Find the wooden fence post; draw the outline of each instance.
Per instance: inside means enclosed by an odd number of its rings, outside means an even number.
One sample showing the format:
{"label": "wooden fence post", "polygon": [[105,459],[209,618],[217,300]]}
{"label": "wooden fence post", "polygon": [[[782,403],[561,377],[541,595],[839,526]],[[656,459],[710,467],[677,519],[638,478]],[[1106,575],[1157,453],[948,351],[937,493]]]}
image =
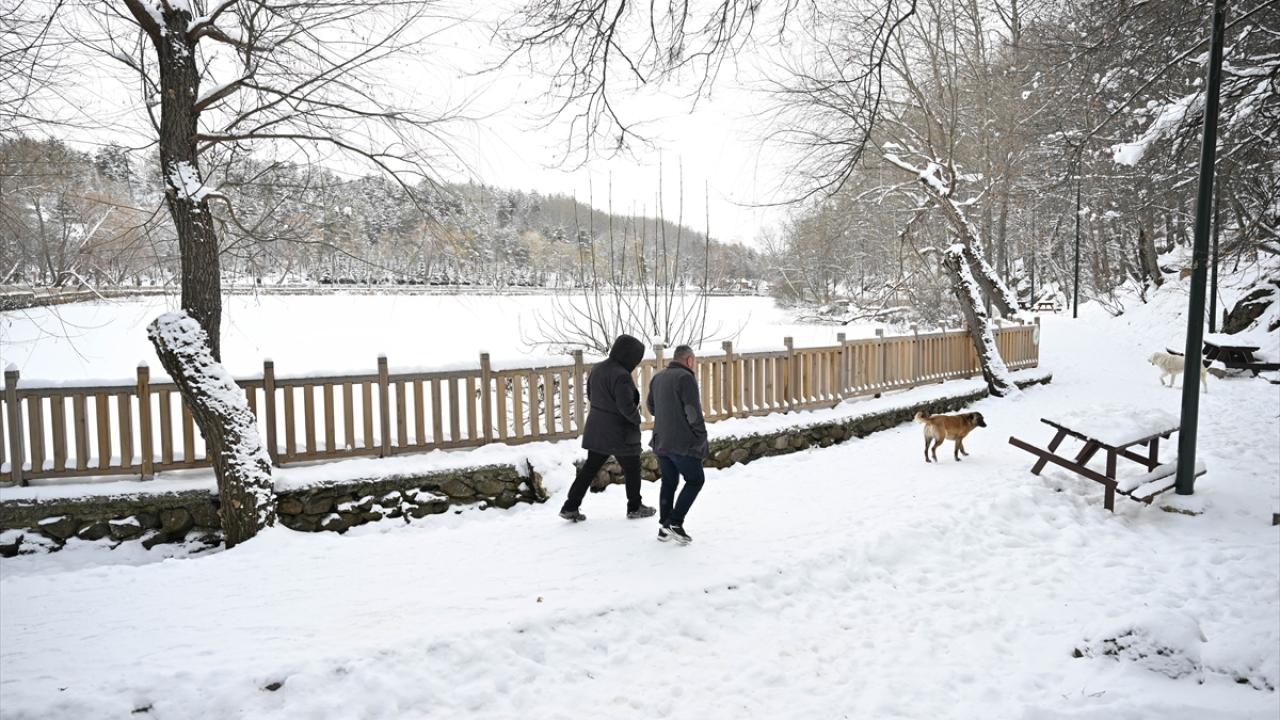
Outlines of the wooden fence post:
{"label": "wooden fence post", "polygon": [[918,385],[922,377],[921,367],[923,362],[923,353],[919,337],[918,328],[918,324],[912,323],[910,326],[913,336],[913,353],[912,357],[913,371],[912,387]]}
{"label": "wooden fence post", "polygon": [[837,356],[837,359],[836,394],[838,402],[843,402],[846,397],[849,373],[848,374],[846,351],[847,338],[846,333],[842,332],[837,334],[837,340],[840,346]]}
{"label": "wooden fence post", "polygon": [[18,486],[26,484],[23,474],[23,464],[25,453],[22,432],[23,428],[17,390],[20,373],[14,365],[5,371],[5,392],[7,413],[10,457],[10,474],[13,485]]}
{"label": "wooden fence post", "polygon": [[[492,378],[492,373],[489,353],[483,351],[480,355],[480,381],[482,390],[480,399],[483,428],[483,437],[486,444],[492,441],[493,437],[491,392]],[[567,388],[561,388],[561,392],[567,392]]]}
{"label": "wooden fence post", "polygon": [[1005,326],[1004,332],[998,335],[997,349],[1007,368],[1011,370],[1017,370],[1017,362],[1015,352],[1021,321],[1017,320],[1014,324]]}
{"label": "wooden fence post", "polygon": [[[882,328],[875,329],[879,350],[878,375],[877,387],[883,390],[885,386],[886,382],[887,349],[884,340],[884,332]],[[881,393],[878,392],[873,396],[877,398],[881,397]]]}
{"label": "wooden fence post", "polygon": [[276,412],[276,392],[273,360],[265,359],[263,365],[264,407],[265,438],[267,446],[267,450],[272,466],[280,467],[278,456]]}
{"label": "wooden fence post", "polygon": [[941,327],[942,339],[942,372],[943,380],[951,379],[952,370],[950,356],[950,347],[952,343],[944,322]]}
{"label": "wooden fence post", "polygon": [[149,366],[144,362],[137,366],[137,386],[136,391],[139,403],[139,423],[141,466],[141,478],[146,481],[154,477],[152,424],[149,379]]}
{"label": "wooden fence post", "polygon": [[378,376],[379,409],[381,457],[388,457],[391,453],[391,428],[389,394],[388,363],[386,355],[379,355],[377,360]]}
{"label": "wooden fence post", "polygon": [[582,349],[573,350],[574,372],[574,413],[577,430],[579,434],[583,431],[585,423],[585,413],[587,400],[585,390],[585,369]]}
{"label": "wooden fence post", "polygon": [[795,341],[788,337],[782,338],[782,345],[787,346],[787,411],[795,410],[796,402],[796,387],[800,382],[800,369],[796,365],[796,352]]}
{"label": "wooden fence post", "polygon": [[1030,366],[1034,367],[1038,367],[1039,363],[1039,356],[1041,332],[1041,319],[1038,314],[1034,319],[1034,326],[1032,330],[1031,341],[1031,351]]}
{"label": "wooden fence post", "polygon": [[736,370],[732,341],[722,341],[722,348],[725,354],[725,371],[721,378],[721,397],[725,407],[723,408],[727,417],[733,417],[736,409],[741,406],[737,401],[737,378],[738,374]]}

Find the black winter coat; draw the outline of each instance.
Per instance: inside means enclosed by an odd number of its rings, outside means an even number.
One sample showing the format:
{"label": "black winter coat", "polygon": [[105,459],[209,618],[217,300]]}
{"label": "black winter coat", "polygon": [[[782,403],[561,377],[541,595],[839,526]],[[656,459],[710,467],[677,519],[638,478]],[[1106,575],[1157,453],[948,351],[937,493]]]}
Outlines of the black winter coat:
{"label": "black winter coat", "polygon": [[590,406],[581,446],[588,450],[608,455],[621,456],[639,455],[641,451],[641,417],[639,410],[640,396],[631,374],[644,357],[645,346],[639,339],[623,334],[616,339],[610,351],[608,359],[596,365],[588,375],[587,390]]}
{"label": "black winter coat", "polygon": [[707,432],[701,406],[699,391],[694,373],[683,365],[673,361],[667,368],[653,377],[650,383],[646,404],[654,419],[654,427],[651,444],[655,451],[668,454],[689,456],[705,459],[709,453]]}

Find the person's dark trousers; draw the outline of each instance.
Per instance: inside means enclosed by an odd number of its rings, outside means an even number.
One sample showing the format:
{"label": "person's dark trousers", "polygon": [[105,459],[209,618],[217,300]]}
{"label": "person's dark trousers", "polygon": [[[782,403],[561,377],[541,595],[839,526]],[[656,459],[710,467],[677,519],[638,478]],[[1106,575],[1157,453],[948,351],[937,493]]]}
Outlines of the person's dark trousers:
{"label": "person's dark trousers", "polygon": [[[686,516],[704,484],[704,473],[701,459],[693,456],[675,455],[658,456],[661,471],[660,510],[660,524],[664,526],[682,526]],[[685,484],[677,500],[676,491],[680,476],[684,476]]]}
{"label": "person's dark trousers", "polygon": [[[561,511],[575,511],[579,508],[593,480],[610,456],[589,450],[587,459],[579,469]],[[636,510],[641,506],[641,476],[640,457],[636,455],[614,456],[624,473],[628,512]]]}

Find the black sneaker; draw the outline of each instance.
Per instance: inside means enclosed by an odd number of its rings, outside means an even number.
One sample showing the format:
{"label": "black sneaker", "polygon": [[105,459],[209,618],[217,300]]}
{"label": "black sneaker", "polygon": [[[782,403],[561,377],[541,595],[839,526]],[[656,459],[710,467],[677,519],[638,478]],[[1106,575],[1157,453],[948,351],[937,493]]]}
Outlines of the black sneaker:
{"label": "black sneaker", "polygon": [[560,517],[575,523],[586,521],[586,516],[577,510],[562,510],[559,514]]}
{"label": "black sneaker", "polygon": [[669,542],[674,537],[670,531],[669,527],[665,526],[660,526],[657,538],[661,542]]}
{"label": "black sneaker", "polygon": [[638,508],[627,512],[627,519],[641,519],[651,517],[656,514],[656,510],[652,507],[641,504]]}
{"label": "black sneaker", "polygon": [[675,525],[671,525],[668,530],[672,538],[678,543],[682,545],[686,545],[692,542],[692,538],[684,530],[681,526]]}

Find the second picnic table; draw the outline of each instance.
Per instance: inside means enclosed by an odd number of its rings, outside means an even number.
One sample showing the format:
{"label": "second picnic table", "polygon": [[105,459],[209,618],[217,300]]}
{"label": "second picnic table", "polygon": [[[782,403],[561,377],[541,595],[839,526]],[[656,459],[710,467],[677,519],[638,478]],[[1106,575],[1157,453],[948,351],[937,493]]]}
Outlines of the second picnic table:
{"label": "second picnic table", "polygon": [[1269,362],[1257,359],[1253,354],[1261,348],[1253,345],[1231,344],[1238,340],[1231,340],[1229,336],[1216,335],[1205,338],[1203,345],[1203,354],[1206,364],[1211,361],[1221,362],[1228,369],[1249,370],[1256,377],[1260,372],[1280,369],[1280,363]]}
{"label": "second picnic table", "polygon": [[[1160,439],[1167,439],[1180,428],[1178,417],[1161,410],[1141,411],[1119,410],[1107,412],[1072,413],[1053,418],[1041,418],[1042,422],[1055,429],[1055,433],[1046,450],[1014,437],[1009,438],[1009,443],[1038,457],[1030,471],[1038,475],[1048,463],[1053,463],[1105,486],[1104,508],[1114,511],[1114,499],[1117,492],[1149,505],[1154,497],[1174,487],[1172,479],[1176,474],[1177,460],[1161,463],[1159,456]],[[1083,445],[1073,458],[1060,455],[1056,451],[1068,436],[1083,441]],[[1148,470],[1145,474],[1117,476],[1117,463],[1122,459],[1136,463]],[[1106,452],[1106,464],[1103,473],[1088,467],[1089,461],[1100,452]],[[1196,475],[1205,473],[1204,464],[1197,462]],[[1140,446],[1143,452],[1134,452]]]}

